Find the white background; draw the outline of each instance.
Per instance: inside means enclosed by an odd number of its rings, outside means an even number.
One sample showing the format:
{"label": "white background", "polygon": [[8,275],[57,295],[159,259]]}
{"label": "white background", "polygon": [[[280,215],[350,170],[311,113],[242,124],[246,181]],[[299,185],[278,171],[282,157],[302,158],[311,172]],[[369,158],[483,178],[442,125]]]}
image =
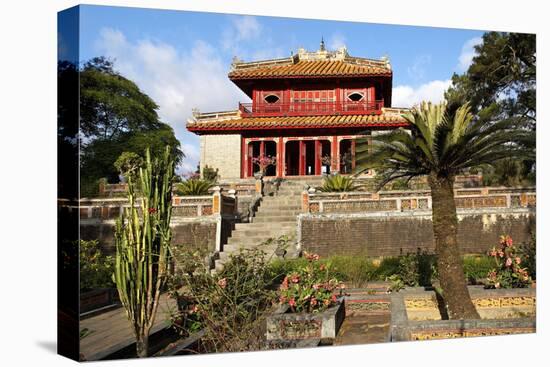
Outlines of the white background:
{"label": "white background", "polygon": [[[0,94],[0,246],[0,364],[4,366],[32,365],[63,366],[75,363],[56,355],[56,66],[57,49],[56,12],[79,3],[72,1],[23,1],[10,0],[1,2],[0,37]],[[536,335],[525,335],[424,342],[399,343],[280,351],[180,357],[134,361],[101,362],[109,365],[172,366],[269,366],[388,365],[457,366],[472,365],[548,365],[549,340],[548,261],[548,217],[543,209],[548,207],[547,180],[548,165],[543,157],[548,155],[548,127],[550,22],[544,1],[485,1],[481,0],[425,1],[416,0],[390,1],[301,1],[295,0],[261,1],[144,1],[105,1],[92,2],[101,4],[293,17],[360,21],[383,23],[481,29],[537,33],[538,79],[538,223],[538,331]]]}

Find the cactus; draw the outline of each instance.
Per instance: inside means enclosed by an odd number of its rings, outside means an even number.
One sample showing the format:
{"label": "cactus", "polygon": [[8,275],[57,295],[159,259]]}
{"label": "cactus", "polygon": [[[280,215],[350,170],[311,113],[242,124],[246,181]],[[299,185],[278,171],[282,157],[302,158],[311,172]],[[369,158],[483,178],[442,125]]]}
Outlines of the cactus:
{"label": "cactus", "polygon": [[[116,257],[113,278],[116,284],[121,301],[125,309],[136,338],[137,357],[146,357],[148,350],[148,341],[149,333],[153,325],[158,306],[160,293],[165,283],[169,265],[171,232],[170,226],[174,162],[170,152],[170,147],[166,147],[163,157],[152,159],[149,148],[146,152],[145,166],[139,169],[139,175],[128,178],[128,193],[129,207],[125,209],[116,223],[115,232]],[[136,199],[136,180],[140,180],[139,185],[142,196]]]}

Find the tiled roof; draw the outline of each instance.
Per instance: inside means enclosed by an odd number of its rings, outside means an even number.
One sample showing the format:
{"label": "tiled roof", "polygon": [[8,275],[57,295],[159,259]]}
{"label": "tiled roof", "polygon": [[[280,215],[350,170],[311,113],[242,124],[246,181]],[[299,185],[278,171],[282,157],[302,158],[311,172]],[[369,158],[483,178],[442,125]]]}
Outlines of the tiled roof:
{"label": "tiled roof", "polygon": [[227,119],[191,120],[187,125],[187,129],[194,132],[223,131],[255,130],[274,129],[330,128],[351,127],[379,127],[386,126],[390,127],[407,126],[407,121],[400,114],[392,113],[383,113],[379,115],[342,115],[320,116],[303,116],[281,117],[256,117]]}
{"label": "tiled roof", "polygon": [[340,76],[344,77],[377,76],[389,76],[393,73],[384,63],[376,62],[360,63],[362,62],[353,62],[346,60],[312,60],[303,61],[299,61],[281,65],[280,63],[269,65],[261,64],[257,66],[241,67],[237,67],[229,73],[229,78],[233,80],[240,79],[253,79],[276,78],[283,77],[287,78],[306,77],[336,77]]}

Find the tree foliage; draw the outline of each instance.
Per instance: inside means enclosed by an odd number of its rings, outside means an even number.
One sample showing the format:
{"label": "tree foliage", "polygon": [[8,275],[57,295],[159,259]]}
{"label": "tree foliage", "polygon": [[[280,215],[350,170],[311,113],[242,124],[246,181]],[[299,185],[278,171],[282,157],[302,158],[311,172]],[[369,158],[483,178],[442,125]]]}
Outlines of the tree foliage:
{"label": "tree foliage", "polygon": [[371,148],[365,140],[359,140],[357,147],[357,171],[361,172],[368,169],[375,169],[381,177],[380,187],[393,180],[400,178],[410,179],[414,177],[432,174],[445,178],[451,178],[470,168],[485,165],[490,165],[499,160],[510,158],[534,158],[534,151],[526,147],[532,146],[535,137],[527,119],[505,119],[488,125],[483,120],[474,118],[469,105],[464,105],[458,108],[445,104],[434,105],[423,102],[421,106],[403,116],[410,124],[410,131],[402,128],[374,137]]}
{"label": "tree foliage", "polygon": [[132,152],[143,157],[143,153],[148,147],[153,155],[161,155],[164,151],[166,145],[172,146],[172,154],[177,165],[183,157],[179,142],[176,138],[173,129],[168,125],[160,121],[157,111],[159,107],[151,98],[141,91],[137,85],[114,70],[112,61],[102,57],[97,57],[85,62],[80,71],[80,130],[82,141],[81,174],[83,181],[95,181],[104,176],[110,181],[117,181],[119,172],[114,164],[118,157],[124,152]]}
{"label": "tree foliage", "polygon": [[[476,55],[467,71],[461,75],[453,75],[451,88],[444,94],[450,104],[456,104],[460,105],[468,102],[477,119],[490,123],[504,119],[520,119],[529,121],[528,127],[534,130],[536,125],[536,36],[532,34],[493,32],[484,33],[482,43],[475,47]],[[504,162],[496,162],[497,170],[483,167],[484,176],[491,176],[490,181],[501,184],[535,183],[535,163],[534,158],[521,160],[516,163]],[[509,174],[498,176],[498,172],[505,172],[509,167],[517,165],[522,165],[516,169],[518,175],[511,179]],[[531,146],[534,150],[534,139]]]}

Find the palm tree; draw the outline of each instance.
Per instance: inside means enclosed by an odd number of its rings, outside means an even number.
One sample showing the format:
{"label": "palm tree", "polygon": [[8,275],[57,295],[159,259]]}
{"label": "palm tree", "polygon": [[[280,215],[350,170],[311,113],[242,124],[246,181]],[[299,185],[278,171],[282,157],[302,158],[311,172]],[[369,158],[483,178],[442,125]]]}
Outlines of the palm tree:
{"label": "palm tree", "polygon": [[534,140],[534,133],[528,129],[523,121],[511,119],[490,123],[475,120],[468,105],[458,107],[445,104],[423,103],[402,116],[410,123],[409,131],[400,129],[373,137],[373,144],[369,147],[365,140],[358,142],[356,158],[358,173],[374,168],[382,177],[380,188],[392,180],[399,178],[410,178],[427,175],[432,197],[432,216],[438,272],[444,300],[450,319],[479,318],[468,291],[457,241],[457,229],[458,225],[453,187],[454,179],[456,175],[472,167],[492,164],[505,158],[521,158],[534,156],[534,149],[527,148]]}

